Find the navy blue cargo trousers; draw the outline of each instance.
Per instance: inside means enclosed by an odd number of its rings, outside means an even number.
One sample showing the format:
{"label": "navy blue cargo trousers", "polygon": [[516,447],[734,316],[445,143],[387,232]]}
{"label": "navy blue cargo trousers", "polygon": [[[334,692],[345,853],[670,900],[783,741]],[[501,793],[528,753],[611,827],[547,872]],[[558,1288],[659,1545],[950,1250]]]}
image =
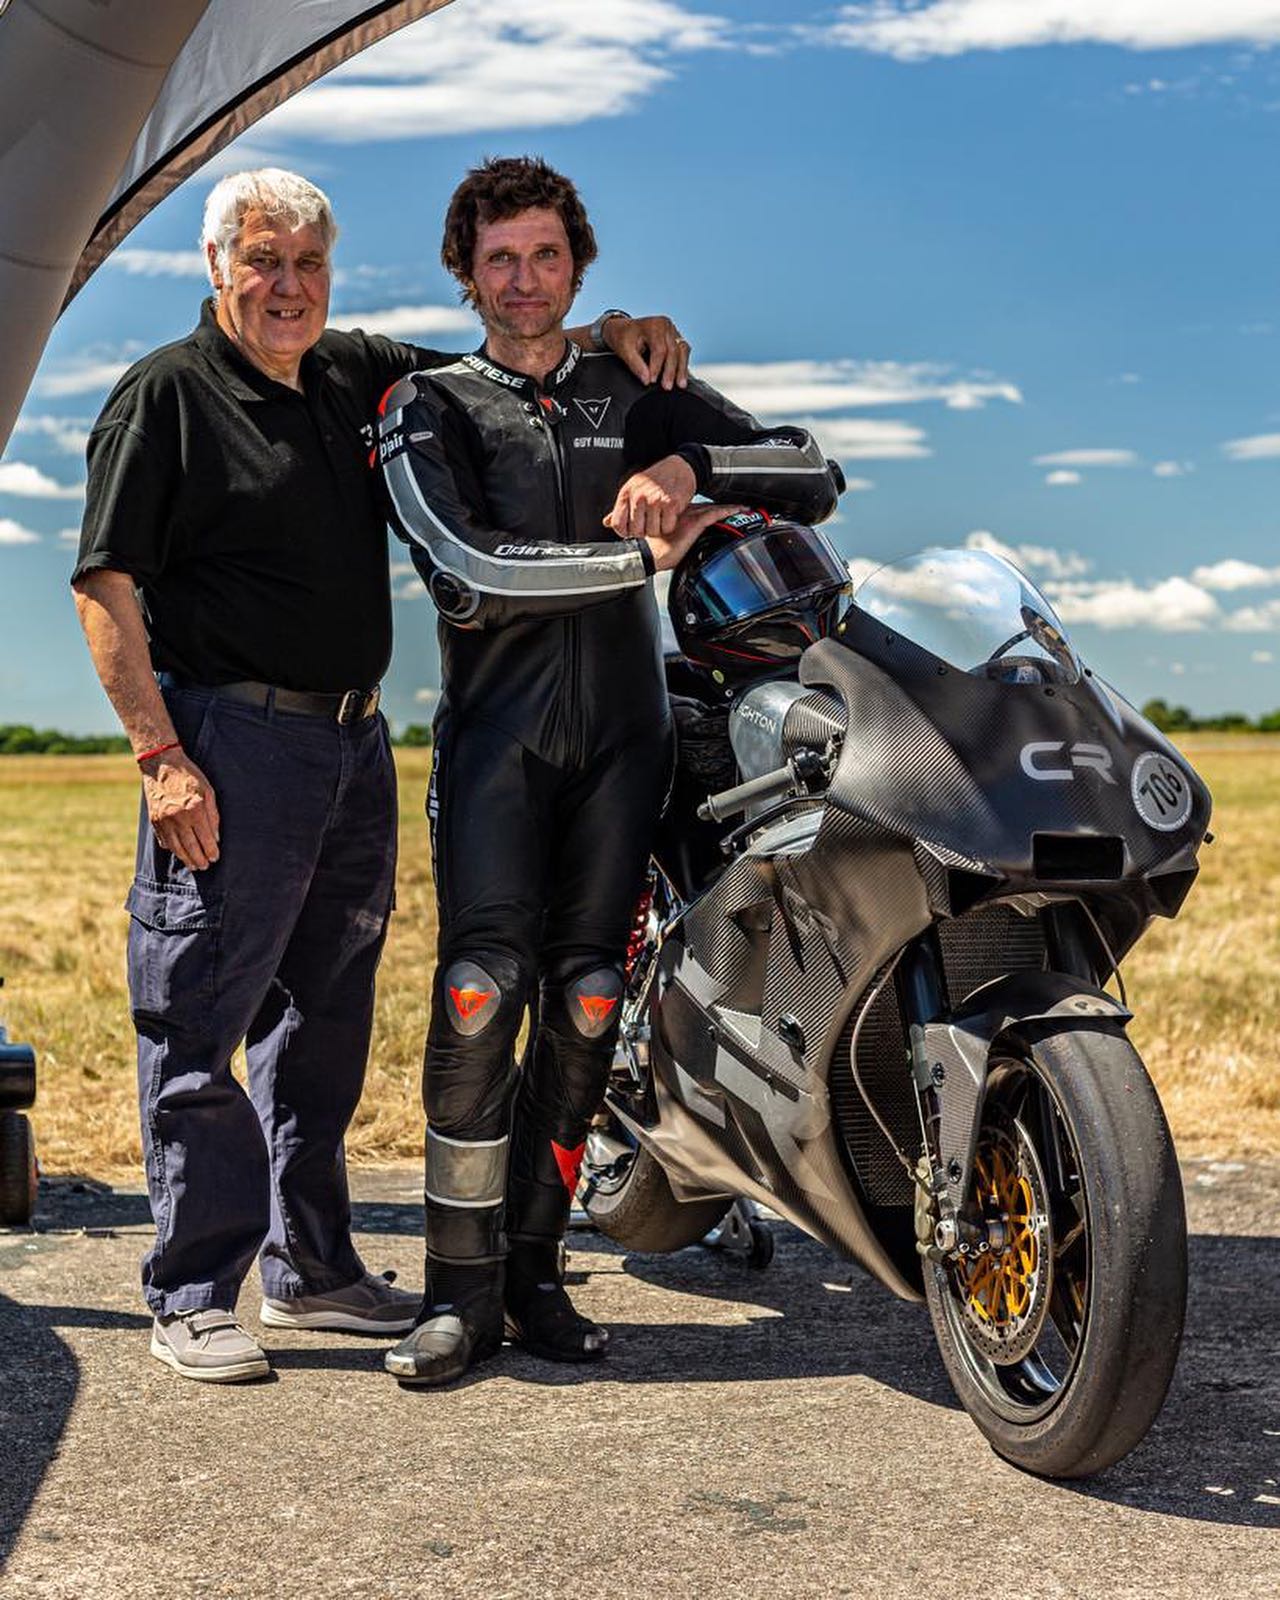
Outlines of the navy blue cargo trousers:
{"label": "navy blue cargo trousers", "polygon": [[[206,1307],[232,1308],[255,1255],[260,1255],[264,1291],[280,1299],[329,1291],[355,1282],[365,1270],[352,1244],[343,1139],[362,1090],[372,1019],[374,979],[393,899],[396,838],[395,777],[388,732],[381,714],[341,727],[335,720],[253,707],[191,687],[163,691],[183,747],[212,783],[220,815],[220,858],[196,873],[158,844],[142,806],[135,881],[129,893],[128,977],[138,1044],[139,1090],[146,1173],[157,1238],[143,1262],[143,1292],[157,1315]],[[245,1042],[249,1093],[230,1072],[232,1054]]]}

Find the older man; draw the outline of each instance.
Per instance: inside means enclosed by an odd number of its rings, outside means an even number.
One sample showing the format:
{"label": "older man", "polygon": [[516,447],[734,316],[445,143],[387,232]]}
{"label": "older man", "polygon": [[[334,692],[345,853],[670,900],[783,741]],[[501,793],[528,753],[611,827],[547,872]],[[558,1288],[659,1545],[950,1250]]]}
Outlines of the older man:
{"label": "older man", "polygon": [[[193,334],[137,362],[112,393],[90,437],[87,506],[73,588],[95,666],[128,734],[142,773],[142,802],[128,950],[146,1167],[157,1237],[142,1266],[145,1295],[155,1314],[150,1351],[184,1376],[222,1383],[266,1375],[267,1357],[233,1312],[253,1256],[260,1254],[268,1325],[384,1333],[410,1327],[418,1300],[367,1272],[352,1244],[342,1138],[360,1096],[371,1024],[374,975],[394,894],[395,776],[376,686],[390,656],[391,616],[385,530],[368,452],[376,400],[403,373],[452,358],[375,336],[326,332],[334,219],[326,196],[299,176],[269,168],[224,179],[208,198],[203,241],[214,291]],[[683,346],[663,318],[607,327],[641,376],[683,381]],[[230,1074],[231,1055],[245,1042],[250,1093]]]}

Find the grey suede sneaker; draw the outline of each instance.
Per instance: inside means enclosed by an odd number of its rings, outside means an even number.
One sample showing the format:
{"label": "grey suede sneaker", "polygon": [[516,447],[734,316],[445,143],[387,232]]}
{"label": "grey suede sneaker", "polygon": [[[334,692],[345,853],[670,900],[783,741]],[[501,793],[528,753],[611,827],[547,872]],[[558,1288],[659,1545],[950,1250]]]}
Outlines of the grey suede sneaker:
{"label": "grey suede sneaker", "polygon": [[202,1381],[221,1383],[239,1382],[267,1377],[270,1371],[268,1359],[261,1347],[239,1324],[230,1310],[201,1309],[155,1318],[149,1353],[185,1377]]}
{"label": "grey suede sneaker", "polygon": [[422,1301],[421,1295],[396,1289],[391,1282],[395,1274],[377,1275],[367,1273],[357,1282],[342,1289],[287,1299],[264,1297],[260,1317],[262,1324],[275,1328],[299,1330],[323,1330],[378,1334],[405,1332],[412,1328]]}

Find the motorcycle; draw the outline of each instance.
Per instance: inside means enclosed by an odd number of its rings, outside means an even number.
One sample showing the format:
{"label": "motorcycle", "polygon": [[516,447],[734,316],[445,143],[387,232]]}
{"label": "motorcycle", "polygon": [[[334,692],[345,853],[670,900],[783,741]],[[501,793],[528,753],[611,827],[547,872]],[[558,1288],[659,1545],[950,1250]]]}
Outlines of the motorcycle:
{"label": "motorcycle", "polygon": [[[1212,803],[1206,786],[1158,731],[1080,660],[1052,606],[1013,565],[987,552],[933,550],[875,571],[826,629],[803,626],[790,662],[777,623],[788,596],[773,593],[768,615],[742,622],[743,571],[676,620],[703,622],[699,661],[669,656],[668,678],[693,750],[717,716],[728,729],[727,786],[711,794],[685,769],[677,781],[630,953],[624,1017],[605,1107],[588,1139],[583,1171],[585,1210],[602,1233],[633,1251],[671,1251],[701,1239],[745,1196],[857,1263],[901,1299],[926,1302],[942,1360],[960,1402],[1000,1456],[1037,1475],[1077,1479],[1112,1465],[1142,1440],[1164,1402],[1179,1350],[1186,1295],[1186,1221],[1174,1145],[1155,1089],[1132,1043],[1120,963],[1154,916],[1176,916],[1194,881]],[[754,562],[752,585],[765,567],[785,584],[788,562]],[[755,657],[736,683],[724,663]]]}

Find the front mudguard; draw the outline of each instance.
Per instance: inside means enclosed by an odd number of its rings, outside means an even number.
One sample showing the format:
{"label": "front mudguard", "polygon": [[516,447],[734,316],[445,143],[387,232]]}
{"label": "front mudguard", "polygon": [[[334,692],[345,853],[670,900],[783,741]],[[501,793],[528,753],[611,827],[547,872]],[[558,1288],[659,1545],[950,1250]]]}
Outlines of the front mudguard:
{"label": "front mudguard", "polygon": [[925,1086],[932,1088],[939,1102],[939,1152],[944,1183],[939,1196],[952,1215],[958,1212],[969,1191],[993,1047],[1028,1025],[1052,1022],[1058,1028],[1095,1027],[1101,1022],[1124,1027],[1133,1014],[1106,992],[1072,975],[1033,971],[1008,974],[974,990],[954,1013],[923,1026]]}

